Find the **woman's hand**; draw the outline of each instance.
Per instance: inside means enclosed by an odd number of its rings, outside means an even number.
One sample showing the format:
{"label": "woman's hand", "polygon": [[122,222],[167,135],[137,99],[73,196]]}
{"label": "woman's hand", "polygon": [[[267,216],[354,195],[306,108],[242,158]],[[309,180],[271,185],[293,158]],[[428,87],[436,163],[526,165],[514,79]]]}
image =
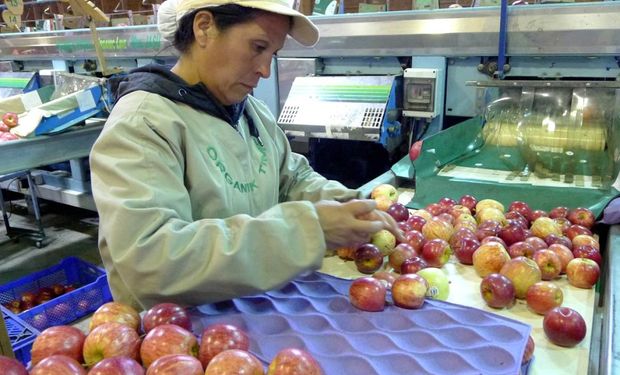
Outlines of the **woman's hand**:
{"label": "woman's hand", "polygon": [[344,203],[340,203],[335,201],[321,201],[314,203],[319,217],[319,221],[324,233],[326,244],[328,249],[334,249],[348,245],[365,243],[370,240],[371,235],[383,229],[390,230],[396,237],[397,241],[404,241],[404,235],[393,218],[385,212],[376,209],[376,202],[373,200],[352,200]]}

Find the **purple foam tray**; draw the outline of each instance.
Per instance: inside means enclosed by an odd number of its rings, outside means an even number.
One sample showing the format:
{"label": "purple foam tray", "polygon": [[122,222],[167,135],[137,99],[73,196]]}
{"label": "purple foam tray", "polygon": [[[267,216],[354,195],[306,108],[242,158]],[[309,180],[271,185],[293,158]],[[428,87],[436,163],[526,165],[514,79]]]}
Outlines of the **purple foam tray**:
{"label": "purple foam tray", "polygon": [[410,310],[397,307],[390,301],[383,312],[363,312],[352,306],[347,298],[350,281],[319,273],[311,273],[298,278],[280,289],[253,296],[201,306],[192,311],[195,332],[200,334],[206,326],[216,323],[234,324],[245,330],[250,338],[250,351],[265,363],[269,363],[278,351],[287,347],[294,347],[308,350],[319,361],[326,375],[357,374],[361,375],[418,374],[526,374],[529,363],[522,367],[521,361],[531,328],[529,325],[482,310],[441,301],[427,299],[422,309]]}

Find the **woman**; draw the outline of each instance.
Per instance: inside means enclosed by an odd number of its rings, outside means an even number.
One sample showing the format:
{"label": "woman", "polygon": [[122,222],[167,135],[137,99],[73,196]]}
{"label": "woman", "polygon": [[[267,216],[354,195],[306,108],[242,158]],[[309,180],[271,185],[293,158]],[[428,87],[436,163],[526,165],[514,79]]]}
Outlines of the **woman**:
{"label": "woman", "polygon": [[317,29],[308,19],[277,0],[247,1],[169,0],[159,10],[159,27],[164,37],[172,41],[181,55],[173,68],[151,65],[136,70],[119,84],[116,104],[90,156],[94,197],[100,216],[99,247],[115,300],[145,309],[163,300],[186,304],[202,304],[260,292],[281,286],[302,272],[319,268],[326,249],[366,241],[373,232],[386,228],[401,236],[394,221],[387,214],[377,211],[372,200],[352,200],[360,194],[336,182],[327,180],[312,170],[305,158],[292,152],[285,136],[264,104],[249,95],[260,79],[268,77],[273,56],[283,46],[287,33],[304,45],[313,45],[318,39]]}

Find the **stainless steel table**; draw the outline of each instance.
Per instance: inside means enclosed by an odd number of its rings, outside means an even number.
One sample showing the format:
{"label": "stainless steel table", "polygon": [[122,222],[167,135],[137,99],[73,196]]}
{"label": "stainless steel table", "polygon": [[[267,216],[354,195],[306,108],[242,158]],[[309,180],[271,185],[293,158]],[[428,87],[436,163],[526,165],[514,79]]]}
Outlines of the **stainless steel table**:
{"label": "stainless steel table", "polygon": [[0,181],[16,178],[26,177],[28,182],[28,188],[37,227],[35,230],[10,226],[8,216],[5,211],[4,200],[0,191],[0,207],[7,232],[8,238],[28,237],[35,241],[37,247],[42,247],[46,238],[43,226],[41,222],[36,191],[30,170],[42,166],[65,161],[87,157],[103,126],[105,119],[92,119],[87,121],[85,126],[73,127],[66,131],[61,133],[7,142],[0,144]]}

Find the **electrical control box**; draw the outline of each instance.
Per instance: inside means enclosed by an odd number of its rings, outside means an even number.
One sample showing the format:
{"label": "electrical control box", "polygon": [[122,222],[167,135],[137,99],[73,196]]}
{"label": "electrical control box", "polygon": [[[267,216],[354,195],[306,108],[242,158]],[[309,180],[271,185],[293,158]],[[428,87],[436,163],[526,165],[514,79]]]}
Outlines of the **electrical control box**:
{"label": "electrical control box", "polygon": [[437,69],[411,68],[404,70],[404,79],[403,112],[403,116],[410,117],[433,119],[437,115],[436,110],[435,99],[437,76]]}

